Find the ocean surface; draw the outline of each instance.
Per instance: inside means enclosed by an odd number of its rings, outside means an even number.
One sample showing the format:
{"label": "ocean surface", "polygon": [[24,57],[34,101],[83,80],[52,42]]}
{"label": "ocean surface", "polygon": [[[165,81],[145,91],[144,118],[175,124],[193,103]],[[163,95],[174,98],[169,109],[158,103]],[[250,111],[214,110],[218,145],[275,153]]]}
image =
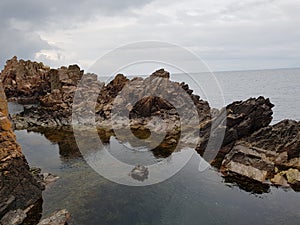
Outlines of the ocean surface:
{"label": "ocean surface", "polygon": [[[81,155],[71,134],[61,131],[50,130],[52,131],[31,132],[23,130],[16,132],[17,138],[30,165],[42,168],[42,172],[50,172],[59,176],[59,180],[48,187],[43,193],[43,217],[58,209],[66,208],[71,212],[73,224],[80,225],[169,225],[216,225],[237,224],[246,225],[258,224],[262,225],[269,224],[299,224],[300,218],[300,193],[290,189],[271,187],[264,187],[257,192],[247,186],[227,181],[213,168],[200,172],[199,167],[200,156],[195,153],[190,161],[176,175],[161,183],[149,186],[141,187],[126,186],[114,183],[97,174],[85,161]],[[273,124],[285,118],[300,120],[300,69],[282,69],[278,70],[243,71],[235,72],[219,72],[214,74],[218,84],[207,85],[208,76],[212,74],[178,74],[171,76],[171,80],[184,81],[204,99],[209,99],[213,107],[219,108],[233,101],[245,100],[251,97],[263,96],[268,97],[275,106]],[[116,156],[121,152],[120,157],[129,157],[130,153],[125,144],[112,137],[107,145]],[[146,151],[144,156],[153,162],[161,160]],[[11,113],[21,110],[20,105],[10,104]],[[172,156],[168,159],[172,162]],[[218,91],[214,88],[218,86]]]}

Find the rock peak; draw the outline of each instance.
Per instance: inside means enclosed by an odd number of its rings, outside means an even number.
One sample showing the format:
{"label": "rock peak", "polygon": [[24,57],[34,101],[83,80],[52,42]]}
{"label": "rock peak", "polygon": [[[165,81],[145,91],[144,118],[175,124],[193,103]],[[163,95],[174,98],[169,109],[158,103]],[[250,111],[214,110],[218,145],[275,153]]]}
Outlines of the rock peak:
{"label": "rock peak", "polygon": [[152,73],[151,77],[160,77],[169,79],[170,78],[170,74],[167,70],[166,72],[163,68],[161,69],[160,69],[156,71],[153,73]]}

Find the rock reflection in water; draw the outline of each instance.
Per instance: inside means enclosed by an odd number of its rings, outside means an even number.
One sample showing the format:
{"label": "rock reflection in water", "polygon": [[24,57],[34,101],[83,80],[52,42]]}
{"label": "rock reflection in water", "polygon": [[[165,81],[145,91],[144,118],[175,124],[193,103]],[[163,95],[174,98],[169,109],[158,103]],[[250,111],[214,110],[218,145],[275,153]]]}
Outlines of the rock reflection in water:
{"label": "rock reflection in water", "polygon": [[[82,154],[78,148],[72,129],[68,127],[66,127],[59,129],[46,129],[34,130],[42,134],[49,140],[53,143],[58,144],[61,160],[67,160],[71,158],[82,158]],[[233,175],[224,178],[224,182],[228,184],[229,186],[234,185],[247,192],[258,194],[267,193],[270,191],[270,185],[258,182],[241,177],[233,174]],[[154,157],[159,158],[166,158],[170,156],[177,146],[177,142],[175,138],[180,138],[179,134],[178,136],[174,138],[174,141],[170,142],[170,138],[165,138],[163,142],[159,144],[159,146],[155,148],[151,151]],[[139,165],[140,162],[135,162],[136,167],[129,171],[129,175],[134,179],[141,181],[148,179],[149,173],[148,169],[144,166]],[[103,128],[98,130],[98,134],[101,141],[104,145],[110,144],[112,138],[115,134],[110,130],[109,130]],[[143,147],[147,149],[151,149],[151,143],[145,143],[146,146],[140,146],[133,140],[128,139],[125,137],[118,137],[118,142],[123,143],[128,142],[133,148],[137,148]],[[143,137],[148,135],[148,130],[144,129],[145,130],[134,130],[135,136],[139,137]],[[89,137],[89,133],[85,131],[84,136],[86,136],[86,145],[93,146],[94,144]],[[117,155],[113,151],[112,154]],[[92,148],[86,147],[90,150]]]}

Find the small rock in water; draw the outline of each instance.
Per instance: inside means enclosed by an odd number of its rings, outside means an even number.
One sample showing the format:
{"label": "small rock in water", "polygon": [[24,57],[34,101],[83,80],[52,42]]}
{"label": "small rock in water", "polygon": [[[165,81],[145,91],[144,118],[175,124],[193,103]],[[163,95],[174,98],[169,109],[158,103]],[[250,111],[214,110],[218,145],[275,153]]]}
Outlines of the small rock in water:
{"label": "small rock in water", "polygon": [[149,172],[147,167],[140,165],[139,165],[132,169],[132,170],[129,175],[134,179],[138,180],[139,181],[145,181],[143,180],[148,179]]}

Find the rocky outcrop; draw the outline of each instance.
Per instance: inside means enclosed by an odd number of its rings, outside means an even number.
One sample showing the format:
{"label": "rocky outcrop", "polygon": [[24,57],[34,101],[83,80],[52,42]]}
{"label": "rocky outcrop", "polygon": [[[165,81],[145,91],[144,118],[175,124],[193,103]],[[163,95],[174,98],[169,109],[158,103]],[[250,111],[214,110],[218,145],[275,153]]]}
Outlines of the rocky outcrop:
{"label": "rocky outcrop", "polygon": [[270,101],[270,100],[263,97],[259,97],[257,98],[250,98],[245,101],[237,101],[230,104],[216,113],[214,117],[210,120],[204,122],[200,127],[200,133],[201,141],[198,146],[196,150],[202,155],[205,151],[209,151],[214,149],[214,143],[218,143],[219,140],[211,141],[211,145],[207,150],[207,145],[209,140],[214,138],[215,135],[219,139],[218,133],[222,132],[224,133],[222,142],[220,146],[221,148],[215,160],[215,163],[219,162],[230,150],[230,148],[235,141],[239,140],[244,137],[250,136],[254,132],[260,129],[269,125],[272,120],[272,109],[274,105]]}
{"label": "rocky outcrop", "polygon": [[276,185],[285,186],[291,186],[299,189],[300,181],[300,122],[289,120],[284,120],[274,125],[262,128],[248,137],[246,137],[236,143],[231,149],[229,154],[227,154],[222,164],[221,170],[226,175],[236,174],[250,178],[263,183],[270,181]]}
{"label": "rocky outcrop", "polygon": [[4,69],[1,73],[1,79],[6,95],[9,100],[15,100],[22,103],[36,103],[39,96],[43,96],[50,91],[49,73],[50,69],[49,67],[43,65],[43,63],[32,62],[30,61],[18,60],[17,57],[14,57],[10,60],[8,60]]}
{"label": "rocky outcrop", "polygon": [[[146,79],[136,78],[130,80],[123,75],[119,74],[109,83],[105,85],[97,80],[97,76],[93,74],[85,74],[76,66],[70,66],[67,68],[63,67],[57,70],[50,70],[49,74],[50,80],[51,92],[39,97],[40,106],[24,106],[24,112],[12,117],[17,129],[22,129],[30,127],[51,127],[71,125],[71,120],[72,112],[76,112],[76,115],[80,115],[77,122],[82,123],[89,123],[85,119],[94,116],[89,114],[94,112],[98,123],[111,118],[111,112],[115,108],[116,116],[124,116],[133,118],[155,116],[176,115],[176,109],[181,108],[184,113],[182,113],[188,120],[195,115],[190,111],[188,111],[187,102],[190,101],[198,113],[200,122],[210,118],[210,109],[209,104],[205,101],[201,100],[199,96],[193,94],[187,84],[175,82],[169,80],[169,73],[162,69],[157,71]],[[77,93],[77,100],[83,99],[75,104],[72,103],[76,92]],[[90,97],[99,92],[99,95],[95,100]],[[173,100],[172,104],[168,101],[163,99]],[[186,94],[178,94],[180,91]]]}
{"label": "rocky outcrop", "polygon": [[[156,71],[147,78],[134,78],[130,80],[125,75],[119,74],[107,85],[98,81],[96,74],[84,74],[77,65],[56,69],[50,69],[38,63],[14,59],[8,61],[1,75],[1,79],[4,83],[5,91],[9,96],[18,100],[27,98],[36,100],[39,104],[31,106],[25,106],[23,112],[12,117],[17,129],[45,128],[63,126],[70,126],[72,120],[79,124],[88,125],[96,125],[104,135],[100,135],[101,140],[108,143],[110,135],[114,135],[114,131],[124,129],[129,121],[131,130],[135,137],[142,138],[148,138],[150,130],[159,136],[164,135],[165,139],[152,151],[156,157],[168,157],[176,148],[181,138],[189,146],[193,146],[193,141],[200,137],[196,150],[208,161],[214,166],[221,170],[227,178],[233,174],[263,184],[270,181],[276,184],[297,187],[299,183],[299,122],[287,120],[271,126],[273,105],[270,100],[263,97],[253,98],[243,101],[234,102],[220,110],[211,109],[208,103],[193,93],[188,84],[171,81],[169,73],[162,69]],[[123,137],[119,135],[121,142]]]}
{"label": "rocky outcrop", "polygon": [[[51,69],[49,73],[51,89],[51,91],[45,95],[38,97],[39,105],[24,106],[24,111],[17,115],[14,115],[13,118],[14,123],[17,129],[22,129],[30,127],[52,127],[67,126],[71,124],[71,120],[73,101],[74,95],[77,90],[77,86],[81,79],[83,75],[83,71],[76,65],[72,65],[67,68],[63,67],[57,70]],[[90,73],[85,80],[87,86],[89,86],[89,91],[98,91],[100,84],[97,80],[96,75]],[[85,102],[88,97],[85,98]],[[87,95],[90,93],[86,93]],[[84,107],[81,108],[85,109]]]}
{"label": "rocky outcrop", "polygon": [[[8,215],[12,215],[15,210],[25,210],[30,211],[31,208],[41,200],[43,187],[35,180],[30,171],[27,161],[21,151],[21,146],[16,142],[16,138],[12,130],[11,124],[8,118],[7,108],[4,91],[0,84],[0,156],[0,205],[0,218],[4,217],[4,219],[10,216],[5,216],[8,212]],[[1,220],[2,225],[8,224]],[[23,214],[19,219],[23,218]]]}

